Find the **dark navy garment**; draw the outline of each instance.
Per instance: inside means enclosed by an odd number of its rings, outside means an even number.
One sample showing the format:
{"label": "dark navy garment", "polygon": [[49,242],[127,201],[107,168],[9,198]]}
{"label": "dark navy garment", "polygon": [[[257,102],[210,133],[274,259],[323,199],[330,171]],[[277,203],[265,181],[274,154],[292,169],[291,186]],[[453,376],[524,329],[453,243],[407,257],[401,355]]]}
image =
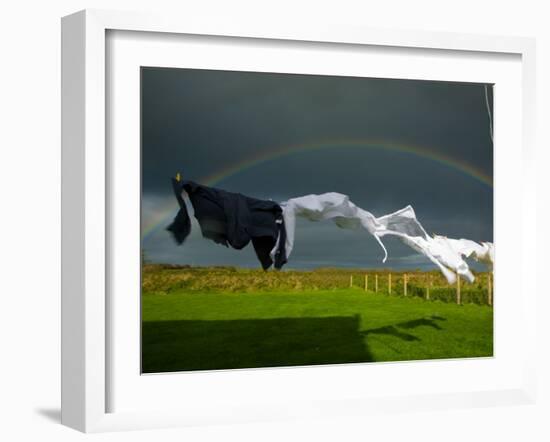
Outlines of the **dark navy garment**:
{"label": "dark navy garment", "polygon": [[190,222],[185,203],[181,195],[183,189],[187,193],[193,207],[195,217],[199,223],[203,237],[210,239],[214,242],[240,250],[251,242],[258,258],[264,270],[269,268],[273,263],[270,253],[277,243],[277,239],[280,238],[275,255],[275,268],[280,269],[286,262],[286,255],[284,249],[286,234],[281,208],[276,202],[256,199],[240,194],[200,185],[192,181],[178,181],[173,179],[172,184],[180,209],[172,224],[167,228],[173,235],[178,244],[182,244],[191,231]]}

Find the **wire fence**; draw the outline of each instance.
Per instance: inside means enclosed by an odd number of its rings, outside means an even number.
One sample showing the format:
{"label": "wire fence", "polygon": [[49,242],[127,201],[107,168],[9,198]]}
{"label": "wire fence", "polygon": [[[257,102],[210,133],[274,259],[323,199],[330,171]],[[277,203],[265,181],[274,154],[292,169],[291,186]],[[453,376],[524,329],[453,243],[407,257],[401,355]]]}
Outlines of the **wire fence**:
{"label": "wire fence", "polygon": [[279,272],[231,267],[198,267],[167,265],[144,265],[142,269],[142,292],[147,293],[169,294],[176,291],[197,292],[249,292],[321,290],[337,290],[344,289],[363,290],[366,294],[375,293],[396,296],[422,298],[429,301],[455,302],[459,304],[470,303],[493,305],[493,288],[492,273],[487,272],[476,274],[476,281],[471,284],[458,277],[456,284],[450,285],[439,272],[427,272],[419,271],[397,272],[390,270],[366,270],[331,268],[306,271],[287,270]]}
{"label": "wire fence", "polygon": [[375,272],[367,272],[363,274],[353,274],[349,276],[349,287],[362,287],[366,292],[383,293],[389,295],[419,297],[428,300],[437,300],[445,302],[454,302],[458,304],[469,303],[493,305],[493,289],[492,272],[478,273],[474,282],[470,284],[457,275],[456,283],[451,285],[441,275],[430,272],[406,272],[402,273],[388,272],[381,273]]}

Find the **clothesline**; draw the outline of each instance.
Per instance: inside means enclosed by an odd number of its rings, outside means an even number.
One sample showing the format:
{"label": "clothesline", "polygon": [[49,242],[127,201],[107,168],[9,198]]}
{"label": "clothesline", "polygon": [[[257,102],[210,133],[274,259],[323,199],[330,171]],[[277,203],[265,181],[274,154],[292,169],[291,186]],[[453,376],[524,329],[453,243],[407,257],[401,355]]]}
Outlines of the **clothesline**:
{"label": "clothesline", "polygon": [[346,229],[365,229],[378,241],[384,252],[383,262],[387,260],[388,252],[381,239],[386,236],[395,236],[414,250],[430,259],[441,271],[450,283],[455,283],[457,273],[472,283],[475,279],[464,258],[471,258],[492,266],[494,258],[494,249],[492,243],[485,243],[479,244],[473,241],[464,239],[457,240],[441,236],[430,237],[417,219],[414,210],[410,205],[395,212],[377,218],[371,213],[355,205],[347,195],[336,193],[325,193],[318,195],[309,195],[291,199],[281,204],[287,233],[286,246],[287,260],[294,247],[294,241],[296,217],[301,217],[311,221],[332,220],[338,227]]}
{"label": "clothesline", "polygon": [[475,279],[464,258],[470,258],[488,265],[491,269],[494,261],[494,245],[489,242],[478,243],[467,239],[454,239],[439,235],[429,236],[417,218],[411,205],[395,212],[379,217],[355,205],[347,195],[333,192],[317,195],[313,194],[290,199],[279,204],[272,201],[263,201],[243,195],[205,186],[189,181],[176,180],[171,181],[181,210],[168,228],[181,245],[190,232],[190,220],[181,194],[184,189],[189,197],[204,237],[226,246],[241,250],[251,241],[264,270],[273,264],[278,270],[287,262],[295,246],[296,218],[300,217],[312,221],[332,220],[339,228],[356,230],[365,229],[377,240],[384,253],[383,263],[389,255],[382,239],[386,236],[394,236],[417,252],[425,256],[439,268],[449,283],[455,283],[457,274],[471,282]]}

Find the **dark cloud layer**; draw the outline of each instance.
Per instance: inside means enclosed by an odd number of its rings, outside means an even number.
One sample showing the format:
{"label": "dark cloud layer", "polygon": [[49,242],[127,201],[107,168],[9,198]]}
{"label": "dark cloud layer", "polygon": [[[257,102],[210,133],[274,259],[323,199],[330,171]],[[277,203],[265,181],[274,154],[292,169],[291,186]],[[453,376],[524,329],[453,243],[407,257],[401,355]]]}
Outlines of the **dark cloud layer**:
{"label": "dark cloud layer", "polygon": [[[491,241],[493,229],[493,197],[492,188],[460,170],[425,157],[379,148],[366,148],[367,141],[377,140],[379,144],[417,146],[470,165],[491,178],[493,171],[493,156],[484,85],[459,83],[174,69],[143,68],[142,73],[142,161],[143,225],[172,199],[169,178],[180,170],[187,179],[202,180],[258,155],[291,145],[325,145],[322,149],[308,150],[275,158],[228,176],[216,185],[225,189],[279,201],[302,194],[335,191],[348,194],[355,203],[378,216],[411,204],[428,232]],[[296,247],[289,266],[300,268],[323,266],[380,267],[381,249],[366,233],[340,230],[330,223],[302,223],[298,224]],[[149,259],[159,262],[258,266],[252,250],[239,251],[227,250],[201,238],[197,225],[185,246],[177,247],[161,227],[143,241],[143,246]],[[428,262],[397,242],[391,240],[389,267],[426,267]],[[365,146],[341,144],[338,140],[365,140]]]}

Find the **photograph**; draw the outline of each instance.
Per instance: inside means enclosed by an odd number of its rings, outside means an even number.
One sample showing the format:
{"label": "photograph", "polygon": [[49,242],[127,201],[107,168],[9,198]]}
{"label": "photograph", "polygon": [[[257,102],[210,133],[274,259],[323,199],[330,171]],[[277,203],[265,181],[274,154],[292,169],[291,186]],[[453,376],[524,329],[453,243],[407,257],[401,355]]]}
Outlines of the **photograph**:
{"label": "photograph", "polygon": [[140,67],[141,208],[141,374],[180,372],[494,357],[493,309],[498,300],[494,293],[493,84],[393,78],[378,78],[292,73],[215,70],[144,66]]}

